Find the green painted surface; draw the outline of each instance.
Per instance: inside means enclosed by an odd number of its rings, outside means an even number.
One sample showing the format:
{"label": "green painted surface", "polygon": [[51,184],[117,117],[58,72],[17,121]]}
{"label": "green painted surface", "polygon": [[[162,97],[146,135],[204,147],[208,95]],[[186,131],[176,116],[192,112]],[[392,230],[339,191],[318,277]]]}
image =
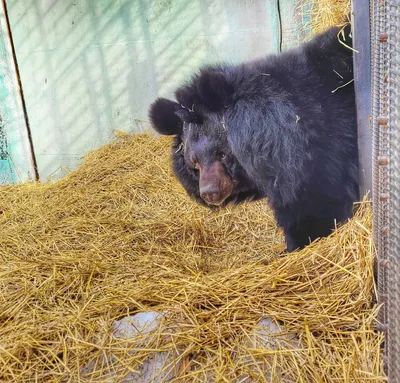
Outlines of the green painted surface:
{"label": "green painted surface", "polygon": [[0,184],[6,184],[26,181],[34,178],[34,174],[33,161],[27,131],[27,127],[23,112],[21,96],[18,85],[10,42],[4,10],[0,1]]}
{"label": "green painted surface", "polygon": [[[8,139],[6,134],[6,130],[5,123],[2,116],[7,113],[3,104],[2,110],[0,116],[0,184],[11,183],[16,183],[16,176],[15,171],[10,153],[10,149]],[[7,96],[5,87],[4,76],[0,74],[0,100],[5,100]]]}
{"label": "green painted surface", "polygon": [[296,47],[300,42],[304,40],[306,36],[305,25],[306,22],[305,15],[301,9],[300,0],[280,0],[280,10],[282,22],[282,50],[285,50]]}
{"label": "green painted surface", "polygon": [[[84,154],[108,141],[112,136],[115,129],[138,132],[149,129],[147,114],[150,103],[158,96],[172,97],[173,89],[180,84],[202,64],[220,61],[241,62],[279,50],[277,0],[271,0],[11,0],[7,0],[10,20],[40,176],[43,180],[50,175],[57,177],[63,174],[59,167],[74,168]],[[287,23],[293,11],[294,1],[281,0],[282,20]],[[297,32],[290,34],[284,32],[285,41],[293,39]]]}

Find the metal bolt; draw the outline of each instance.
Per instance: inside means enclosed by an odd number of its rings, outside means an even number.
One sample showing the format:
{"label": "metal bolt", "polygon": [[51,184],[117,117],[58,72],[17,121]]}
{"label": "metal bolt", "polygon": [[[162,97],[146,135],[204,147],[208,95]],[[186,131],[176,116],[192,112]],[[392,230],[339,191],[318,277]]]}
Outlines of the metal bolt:
{"label": "metal bolt", "polygon": [[378,165],[383,166],[387,166],[389,162],[388,157],[386,156],[379,156],[378,159]]}
{"label": "metal bolt", "polygon": [[388,124],[388,118],[386,117],[381,116],[383,117],[378,117],[377,122],[378,126],[387,126]]}
{"label": "metal bolt", "polygon": [[387,33],[384,33],[380,34],[379,38],[379,42],[384,43],[385,41],[386,43],[388,39],[388,35]]}
{"label": "metal bolt", "polygon": [[381,193],[379,196],[380,201],[386,202],[386,200],[387,202],[389,198],[389,194],[385,193]]}

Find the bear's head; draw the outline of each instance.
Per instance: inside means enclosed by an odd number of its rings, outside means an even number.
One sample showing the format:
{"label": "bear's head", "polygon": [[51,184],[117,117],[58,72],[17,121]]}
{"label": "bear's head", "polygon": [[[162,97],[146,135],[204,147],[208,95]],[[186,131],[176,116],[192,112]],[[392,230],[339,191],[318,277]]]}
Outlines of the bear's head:
{"label": "bear's head", "polygon": [[235,157],[229,144],[227,127],[224,120],[224,111],[233,100],[234,91],[222,73],[214,70],[203,71],[186,85],[178,89],[175,93],[178,103],[161,97],[150,106],[149,116],[153,126],[159,134],[175,136],[172,148],[172,160],[174,173],[189,195],[201,203],[212,207],[225,205],[231,202],[238,203],[245,200],[261,198],[257,189]]}

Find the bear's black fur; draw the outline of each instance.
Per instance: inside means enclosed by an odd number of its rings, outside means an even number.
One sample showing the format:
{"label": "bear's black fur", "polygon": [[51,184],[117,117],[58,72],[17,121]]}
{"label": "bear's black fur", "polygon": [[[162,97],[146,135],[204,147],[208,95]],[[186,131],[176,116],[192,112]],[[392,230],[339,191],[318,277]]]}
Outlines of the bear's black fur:
{"label": "bear's black fur", "polygon": [[[175,135],[172,151],[173,167],[175,174],[189,194],[201,203],[224,205],[230,202],[236,203],[251,199],[267,198],[279,225],[284,229],[288,252],[303,247],[316,238],[329,235],[336,223],[344,222],[351,216],[353,203],[359,199],[359,185],[356,116],[353,71],[352,50],[340,43],[339,38],[351,47],[350,26],[346,27],[339,35],[340,28],[332,28],[296,49],[240,65],[219,65],[206,67],[175,92],[177,102],[160,98],[152,104],[149,115],[155,129],[162,134]],[[203,173],[213,168],[213,172],[203,183],[203,193],[199,185]],[[227,186],[222,187],[222,177]]]}

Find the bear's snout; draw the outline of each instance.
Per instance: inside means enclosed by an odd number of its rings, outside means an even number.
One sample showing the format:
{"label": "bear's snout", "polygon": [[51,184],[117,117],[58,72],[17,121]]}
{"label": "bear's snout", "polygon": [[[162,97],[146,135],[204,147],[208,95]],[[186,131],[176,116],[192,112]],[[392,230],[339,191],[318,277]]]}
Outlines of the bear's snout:
{"label": "bear's snout", "polygon": [[211,204],[218,204],[222,202],[221,199],[220,193],[217,185],[210,184],[200,189],[200,194],[202,199]]}
{"label": "bear's snout", "polygon": [[199,189],[201,198],[209,204],[216,205],[221,205],[225,200],[232,193],[233,187],[233,182],[231,178],[228,173],[227,173],[223,164],[219,162],[214,162],[211,166],[207,167],[201,167],[200,172]]}

